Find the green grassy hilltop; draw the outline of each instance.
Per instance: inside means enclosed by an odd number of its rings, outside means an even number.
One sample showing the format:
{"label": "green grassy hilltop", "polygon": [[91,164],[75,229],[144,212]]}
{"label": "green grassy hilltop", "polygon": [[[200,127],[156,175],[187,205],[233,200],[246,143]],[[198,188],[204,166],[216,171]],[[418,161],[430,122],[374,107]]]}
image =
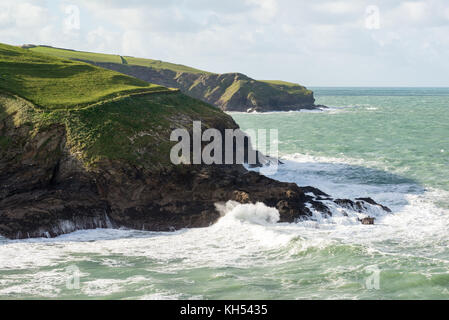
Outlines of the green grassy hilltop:
{"label": "green grassy hilltop", "polygon": [[62,108],[71,108],[89,105],[103,99],[117,98],[138,93],[160,92],[169,91],[169,89],[156,85],[112,71],[104,69],[85,63],[50,56],[11,46],[0,44],[0,88],[5,91],[14,93],[40,107],[49,109]]}
{"label": "green grassy hilltop", "polygon": [[29,45],[29,51],[75,60],[80,60],[141,79],[153,83],[168,87],[178,88],[185,94],[216,106],[226,111],[246,111],[250,109],[261,111],[283,111],[313,108],[314,102],[313,92],[298,84],[282,81],[267,80],[259,81],[240,73],[230,73],[220,74],[208,72],[182,65],[155,60],[116,55],[85,52],[66,49],[55,48],[47,46],[37,46]]}
{"label": "green grassy hilltop", "polygon": [[30,50],[34,52],[75,60],[91,61],[97,63],[112,63],[139,66],[150,67],[156,69],[163,69],[178,72],[201,73],[208,74],[209,72],[204,71],[179,64],[177,64],[150,59],[139,58],[109,54],[87,52],[64,49],[45,46],[31,46]]}
{"label": "green grassy hilltop", "polygon": [[[175,90],[152,84],[112,71],[81,62],[68,60],[8,45],[0,44],[0,159],[6,159],[13,154],[22,154],[28,142],[37,137],[50,135],[54,128],[62,128],[70,151],[88,167],[106,159],[124,161],[134,165],[147,166],[151,168],[160,167],[170,164],[169,151],[173,143],[169,139],[172,128],[186,127],[191,126],[193,120],[201,120],[205,123],[218,121],[230,126],[235,125],[231,118],[216,108],[205,103],[187,96]],[[41,150],[52,138],[48,137],[39,142]],[[45,159],[55,156],[49,153],[37,155]]]}

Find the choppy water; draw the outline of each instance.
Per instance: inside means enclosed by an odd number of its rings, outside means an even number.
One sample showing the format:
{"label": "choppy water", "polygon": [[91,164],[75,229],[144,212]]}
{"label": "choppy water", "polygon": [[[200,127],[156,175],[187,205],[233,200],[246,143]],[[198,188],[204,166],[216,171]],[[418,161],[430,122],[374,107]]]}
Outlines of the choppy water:
{"label": "choppy water", "polygon": [[[0,298],[117,298],[162,299],[192,298],[209,299],[318,299],[370,299],[449,299],[449,89],[427,88],[418,89],[346,88],[314,88],[319,103],[332,106],[330,110],[319,112],[299,112],[256,114],[232,114],[242,128],[279,128],[280,153],[285,162],[276,175],[277,179],[315,186],[337,197],[370,196],[393,209],[393,214],[373,213],[377,218],[375,226],[363,226],[356,222],[357,214],[351,212],[347,218],[335,210],[333,218],[324,219],[317,215],[313,221],[290,224],[276,224],[278,214],[276,210],[260,205],[242,205],[228,204],[225,217],[209,228],[184,230],[173,233],[158,233],[124,230],[102,230],[80,231],[54,239],[37,239],[21,241],[0,240]],[[74,286],[70,276],[79,272],[79,289]]]}

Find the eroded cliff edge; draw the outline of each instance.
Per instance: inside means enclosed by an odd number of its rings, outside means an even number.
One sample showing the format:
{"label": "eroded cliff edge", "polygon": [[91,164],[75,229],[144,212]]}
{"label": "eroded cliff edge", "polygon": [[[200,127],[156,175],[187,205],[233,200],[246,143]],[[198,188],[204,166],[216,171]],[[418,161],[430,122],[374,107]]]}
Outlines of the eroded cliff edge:
{"label": "eroded cliff edge", "polygon": [[261,112],[274,111],[311,110],[325,107],[315,105],[315,99],[312,91],[298,84],[277,81],[258,81],[240,73],[228,73],[222,74],[178,72],[170,70],[124,64],[106,63],[85,61],[101,67],[119,72],[148,82],[179,89],[185,94],[213,105],[225,111],[249,112],[254,111]]}
{"label": "eroded cliff edge", "polygon": [[102,54],[65,49],[48,46],[24,45],[23,47],[31,51],[88,63],[97,66],[122,73],[150,83],[161,85],[167,87],[180,89],[185,94],[213,105],[225,111],[251,112],[284,111],[295,111],[307,109],[321,109],[327,107],[320,105],[316,105],[313,92],[300,84],[281,81],[265,80],[255,80],[241,73],[229,73],[219,74],[197,69],[183,65],[170,63],[158,60],[147,59],[107,54]]}
{"label": "eroded cliff edge", "polygon": [[332,213],[322,200],[330,200],[344,207],[363,211],[366,207],[379,205],[365,201],[335,200],[317,189],[273,180],[253,172],[249,172],[240,165],[203,165],[175,166],[170,163],[169,150],[173,142],[169,141],[171,129],[180,128],[191,129],[193,120],[201,120],[204,128],[233,129],[238,127],[231,117],[208,105],[179,93],[164,93],[131,97],[77,110],[44,111],[37,109],[29,102],[17,96],[6,94],[0,94],[0,234],[10,238],[51,237],[81,229],[104,227],[125,227],[143,230],[168,231],[184,228],[209,226],[221,217],[215,204],[232,200],[245,203],[262,202],[279,210],[282,223],[310,217],[313,209],[327,215]]}
{"label": "eroded cliff edge", "polygon": [[241,165],[174,165],[170,158],[170,151],[176,142],[169,139],[173,130],[184,128],[191,133],[195,121],[201,122],[202,129],[213,128],[221,131],[239,128],[231,117],[216,107],[173,90],[82,62],[58,58],[7,45],[0,44],[0,235],[12,238],[51,237],[77,230],[101,227],[124,227],[156,231],[168,231],[183,228],[208,226],[221,217],[216,205],[231,200],[243,203],[262,202],[279,210],[281,222],[291,222],[312,217],[313,213],[332,214],[331,205],[343,210],[363,212],[372,207],[381,210],[387,210],[370,199],[349,200],[335,199],[312,187],[299,187],[295,184],[279,182],[253,172],[249,172]]}

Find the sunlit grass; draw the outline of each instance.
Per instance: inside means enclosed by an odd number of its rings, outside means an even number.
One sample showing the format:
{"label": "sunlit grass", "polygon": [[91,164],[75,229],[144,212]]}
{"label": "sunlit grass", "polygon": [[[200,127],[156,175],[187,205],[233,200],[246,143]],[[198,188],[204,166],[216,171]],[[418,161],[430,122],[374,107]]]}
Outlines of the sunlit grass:
{"label": "sunlit grass", "polygon": [[126,76],[116,72],[104,69],[85,63],[53,57],[12,46],[0,44],[0,90],[15,94],[30,101],[39,107],[45,109],[71,108],[82,107],[103,100],[141,93],[145,93],[169,91],[169,89],[161,86],[148,83],[132,77]]}

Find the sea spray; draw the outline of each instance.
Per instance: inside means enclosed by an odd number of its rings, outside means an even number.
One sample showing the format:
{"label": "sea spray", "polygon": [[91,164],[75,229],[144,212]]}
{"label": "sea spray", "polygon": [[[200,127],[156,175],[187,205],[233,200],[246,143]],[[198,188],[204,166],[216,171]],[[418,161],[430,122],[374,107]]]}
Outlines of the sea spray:
{"label": "sea spray", "polygon": [[[172,299],[188,298],[199,299],[377,299],[449,299],[449,265],[449,193],[448,131],[449,115],[447,108],[449,89],[359,89],[316,89],[318,103],[333,106],[361,106],[342,109],[338,112],[247,114],[233,115],[241,128],[250,127],[270,128],[281,123],[279,138],[285,164],[280,166],[276,178],[304,185],[311,185],[340,198],[370,197],[392,209],[392,213],[378,216],[372,227],[355,223],[356,212],[333,212],[332,217],[316,216],[314,220],[299,221],[295,223],[271,223],[271,209],[256,210],[256,205],[222,203],[223,218],[208,228],[182,230],[172,233],[106,229],[79,231],[53,239],[0,240],[0,297],[28,298],[49,297],[65,299],[97,297],[102,298]],[[65,269],[74,264],[81,270],[80,291],[65,290]],[[373,275],[378,276],[378,286],[366,287]],[[420,102],[419,94],[427,96],[426,104]]]}
{"label": "sea spray", "polygon": [[278,210],[274,208],[269,207],[264,204],[259,202],[255,204],[241,204],[237,202],[233,201],[229,201],[225,204],[216,204],[217,209],[226,217],[221,219],[236,219],[242,221],[246,221],[255,224],[265,225],[277,223],[279,221],[280,217]]}

